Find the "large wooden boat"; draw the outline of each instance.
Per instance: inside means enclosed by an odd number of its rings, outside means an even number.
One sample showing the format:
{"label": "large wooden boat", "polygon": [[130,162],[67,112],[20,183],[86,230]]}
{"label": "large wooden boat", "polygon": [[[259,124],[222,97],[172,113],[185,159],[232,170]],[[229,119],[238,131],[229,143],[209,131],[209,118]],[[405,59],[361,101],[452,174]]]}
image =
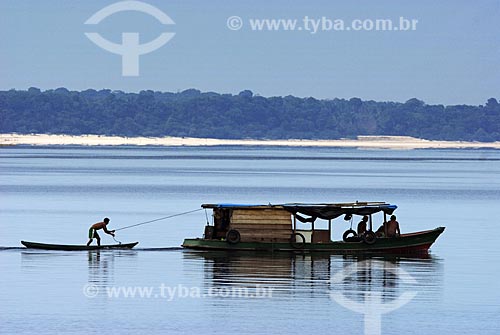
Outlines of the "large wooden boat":
{"label": "large wooden boat", "polygon": [[[365,253],[406,254],[427,252],[445,228],[441,227],[430,230],[401,234],[394,237],[384,237],[383,231],[387,232],[387,215],[392,215],[398,206],[382,202],[356,202],[354,203],[322,204],[303,204],[299,203],[272,205],[212,204],[202,204],[203,209],[213,209],[213,223],[207,222],[203,238],[197,238],[185,239],[182,246],[189,249],[210,250],[251,250],[274,251],[312,251],[348,254]],[[345,231],[343,241],[331,241],[333,220],[341,217],[351,222],[351,229]],[[362,216],[368,216],[367,231],[358,237],[352,228],[352,223],[357,218],[361,219]],[[378,213],[383,214],[382,227],[382,233],[376,234],[373,229],[373,216]]]}

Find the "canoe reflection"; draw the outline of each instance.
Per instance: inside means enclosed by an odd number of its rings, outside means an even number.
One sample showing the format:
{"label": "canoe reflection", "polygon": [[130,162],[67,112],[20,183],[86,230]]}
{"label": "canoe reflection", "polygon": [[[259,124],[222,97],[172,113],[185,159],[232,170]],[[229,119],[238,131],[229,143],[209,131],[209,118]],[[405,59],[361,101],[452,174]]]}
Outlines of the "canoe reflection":
{"label": "canoe reflection", "polygon": [[137,252],[130,250],[107,250],[103,251],[99,250],[94,250],[92,251],[87,251],[88,271],[88,282],[100,286],[107,286],[109,282],[113,281],[115,266],[115,262],[117,258],[124,257],[129,261],[137,256]]}
{"label": "canoe reflection", "polygon": [[101,251],[98,250],[94,251],[88,251],[88,282],[106,286],[113,274],[114,258],[114,253],[109,253],[101,254]]}

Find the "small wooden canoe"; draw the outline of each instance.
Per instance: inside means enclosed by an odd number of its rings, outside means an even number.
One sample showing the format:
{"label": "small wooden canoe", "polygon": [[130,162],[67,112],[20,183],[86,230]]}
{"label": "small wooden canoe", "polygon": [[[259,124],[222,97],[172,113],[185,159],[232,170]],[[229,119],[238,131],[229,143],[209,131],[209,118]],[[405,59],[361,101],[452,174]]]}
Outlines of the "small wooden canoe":
{"label": "small wooden canoe", "polygon": [[91,250],[114,249],[131,249],[140,242],[127,243],[110,245],[100,245],[102,246],[92,245],[88,246],[84,245],[67,245],[49,244],[32,242],[24,241],[20,241],[24,246],[30,249],[56,250],[73,251]]}

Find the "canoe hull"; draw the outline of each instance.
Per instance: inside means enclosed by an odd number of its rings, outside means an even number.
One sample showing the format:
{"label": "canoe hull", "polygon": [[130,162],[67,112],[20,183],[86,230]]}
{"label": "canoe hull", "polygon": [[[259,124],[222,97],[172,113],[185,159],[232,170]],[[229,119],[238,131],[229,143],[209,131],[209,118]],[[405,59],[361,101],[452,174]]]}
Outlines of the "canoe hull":
{"label": "canoe hull", "polygon": [[402,235],[397,238],[381,238],[371,245],[361,242],[350,242],[336,241],[328,243],[305,243],[299,248],[295,247],[290,243],[256,242],[242,242],[235,244],[230,244],[225,241],[202,239],[185,239],[182,246],[187,249],[208,250],[242,250],[265,251],[297,251],[320,252],[325,252],[345,254],[371,253],[394,254],[407,254],[426,253],[430,247],[444,230],[444,227],[440,227],[433,230],[425,231]]}
{"label": "canoe hull", "polygon": [[93,250],[97,250],[120,249],[131,249],[136,246],[138,242],[118,244],[112,245],[103,245],[99,246],[95,245],[88,246],[84,245],[65,245],[49,244],[32,242],[24,241],[20,242],[27,248],[31,249],[52,250],[72,251]]}

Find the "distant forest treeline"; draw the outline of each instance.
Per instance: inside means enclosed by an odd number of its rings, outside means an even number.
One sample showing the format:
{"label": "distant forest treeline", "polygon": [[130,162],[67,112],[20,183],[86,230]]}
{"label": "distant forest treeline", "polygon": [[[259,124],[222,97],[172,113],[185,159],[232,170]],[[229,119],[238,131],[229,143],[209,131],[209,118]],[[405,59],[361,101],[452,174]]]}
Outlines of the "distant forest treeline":
{"label": "distant forest treeline", "polygon": [[121,91],[101,90],[69,91],[65,88],[43,91],[32,87],[26,91],[12,90],[0,92],[0,132],[68,134],[74,135],[87,134],[134,136],[167,136],[236,139],[250,138],[257,139],[326,139],[351,138],[360,135],[404,135],[434,140],[500,141],[500,106],[496,99],[490,98],[484,106],[456,105],[452,106],[428,105],[414,98],[404,103],[364,101],[358,98],[325,100],[310,98],[257,96],[247,90],[235,95],[209,92],[205,93],[192,89],[177,93],[142,91],[138,93],[125,93]]}

